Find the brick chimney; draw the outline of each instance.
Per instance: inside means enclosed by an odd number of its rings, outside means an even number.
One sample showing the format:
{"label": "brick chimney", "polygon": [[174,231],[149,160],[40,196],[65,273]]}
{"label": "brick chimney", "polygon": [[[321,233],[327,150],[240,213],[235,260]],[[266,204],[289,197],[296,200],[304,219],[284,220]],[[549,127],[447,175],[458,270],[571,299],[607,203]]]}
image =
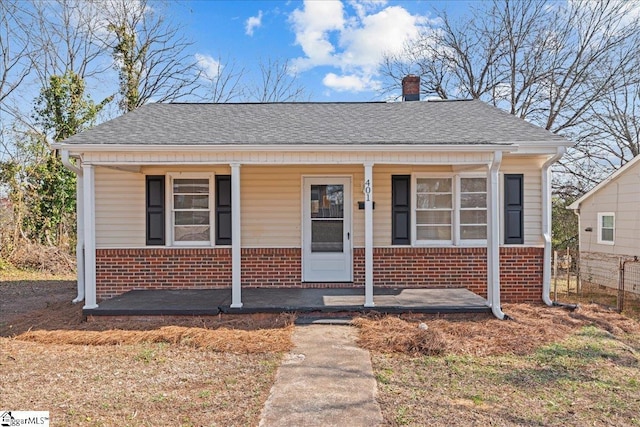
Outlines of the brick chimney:
{"label": "brick chimney", "polygon": [[420,101],[420,77],[415,75],[409,74],[402,79],[402,93],[403,101]]}

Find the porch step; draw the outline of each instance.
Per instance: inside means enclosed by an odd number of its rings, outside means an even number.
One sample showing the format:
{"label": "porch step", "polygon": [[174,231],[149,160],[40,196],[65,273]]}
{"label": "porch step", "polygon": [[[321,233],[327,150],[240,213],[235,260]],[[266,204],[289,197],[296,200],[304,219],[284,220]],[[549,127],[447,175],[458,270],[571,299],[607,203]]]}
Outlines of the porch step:
{"label": "porch step", "polygon": [[296,325],[310,325],[314,324],[325,325],[343,325],[350,326],[353,319],[352,317],[317,317],[305,316],[297,317],[294,323]]}

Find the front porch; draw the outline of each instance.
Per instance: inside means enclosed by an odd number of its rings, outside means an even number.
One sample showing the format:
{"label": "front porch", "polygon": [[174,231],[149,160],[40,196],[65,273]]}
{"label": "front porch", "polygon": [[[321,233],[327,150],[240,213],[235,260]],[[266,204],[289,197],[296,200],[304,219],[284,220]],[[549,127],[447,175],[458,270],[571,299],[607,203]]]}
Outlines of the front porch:
{"label": "front porch", "polygon": [[239,308],[230,308],[232,301],[232,289],[153,290],[134,290],[101,302],[97,308],[85,308],[82,314],[90,316],[209,316],[224,313],[234,314],[249,313],[297,312],[359,312],[372,311],[384,313],[491,313],[491,308],[487,306],[487,300],[468,290],[460,288],[446,289],[414,289],[374,288],[374,307],[364,308],[365,300],[364,289],[360,288],[247,288],[242,290],[243,307]]}

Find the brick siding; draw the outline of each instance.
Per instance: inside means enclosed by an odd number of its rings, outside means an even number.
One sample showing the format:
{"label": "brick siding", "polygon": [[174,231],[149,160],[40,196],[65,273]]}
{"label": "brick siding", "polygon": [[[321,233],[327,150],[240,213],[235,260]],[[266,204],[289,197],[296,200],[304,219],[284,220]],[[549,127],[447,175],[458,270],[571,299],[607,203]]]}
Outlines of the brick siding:
{"label": "brick siding", "polygon": [[[97,277],[97,296],[100,301],[134,289],[192,289],[227,288],[231,286],[231,248],[180,249],[176,248],[144,248],[140,249],[100,249],[96,251]],[[408,248],[374,248],[374,286],[420,288],[466,288],[486,298],[486,250],[482,248]],[[350,284],[338,283],[302,283],[302,251],[298,248],[242,248],[242,286],[254,287],[263,286],[290,287],[344,287]],[[515,247],[500,248],[501,260],[501,289],[503,302],[536,302],[541,300],[543,248]],[[354,280],[351,286],[364,287],[364,249],[357,247],[354,251]]]}

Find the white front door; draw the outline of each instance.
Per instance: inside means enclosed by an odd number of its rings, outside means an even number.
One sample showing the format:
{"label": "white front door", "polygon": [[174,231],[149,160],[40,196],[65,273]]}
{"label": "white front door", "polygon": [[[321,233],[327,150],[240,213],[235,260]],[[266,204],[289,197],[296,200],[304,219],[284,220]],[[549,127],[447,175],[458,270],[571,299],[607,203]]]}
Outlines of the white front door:
{"label": "white front door", "polygon": [[351,177],[305,177],[303,184],[303,281],[310,282],[352,282],[351,205]]}

